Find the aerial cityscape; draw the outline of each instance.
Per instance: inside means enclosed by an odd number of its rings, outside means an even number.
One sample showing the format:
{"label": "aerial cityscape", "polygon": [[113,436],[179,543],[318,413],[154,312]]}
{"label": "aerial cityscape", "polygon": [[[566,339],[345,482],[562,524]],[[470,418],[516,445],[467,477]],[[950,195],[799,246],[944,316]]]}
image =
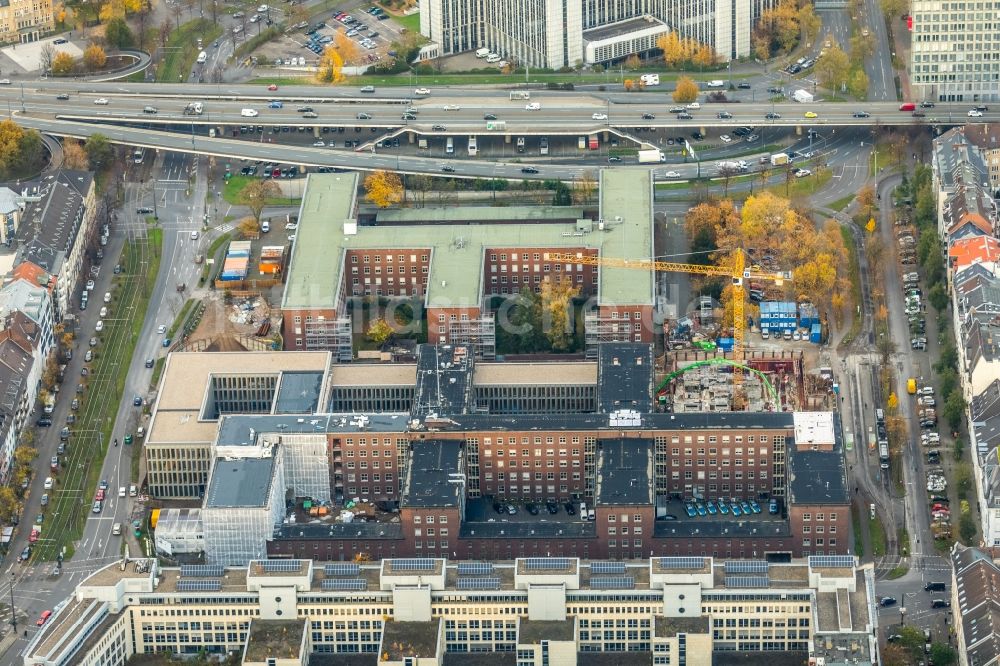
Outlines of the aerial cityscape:
{"label": "aerial cityscape", "polygon": [[11,0],[0,10],[0,332],[0,666],[239,664],[266,666],[1000,666],[1000,0],[283,0]]}

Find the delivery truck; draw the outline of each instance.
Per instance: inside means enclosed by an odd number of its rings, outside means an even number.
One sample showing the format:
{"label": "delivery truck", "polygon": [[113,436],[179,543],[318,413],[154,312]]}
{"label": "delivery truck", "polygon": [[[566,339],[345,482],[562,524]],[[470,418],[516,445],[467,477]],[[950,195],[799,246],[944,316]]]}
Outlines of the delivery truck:
{"label": "delivery truck", "polygon": [[640,164],[659,163],[666,163],[666,157],[664,153],[657,149],[649,149],[647,150],[638,150],[638,160]]}
{"label": "delivery truck", "polygon": [[792,93],[792,99],[797,102],[802,103],[812,103],[814,100],[814,96],[806,90],[802,89],[798,89]]}
{"label": "delivery truck", "polygon": [[720,161],[717,166],[719,171],[728,170],[732,172],[745,172],[749,170],[749,164],[743,160],[738,161]]}
{"label": "delivery truck", "polygon": [[779,166],[788,164],[790,160],[788,154],[784,153],[776,153],[771,155],[770,162],[772,166]]}

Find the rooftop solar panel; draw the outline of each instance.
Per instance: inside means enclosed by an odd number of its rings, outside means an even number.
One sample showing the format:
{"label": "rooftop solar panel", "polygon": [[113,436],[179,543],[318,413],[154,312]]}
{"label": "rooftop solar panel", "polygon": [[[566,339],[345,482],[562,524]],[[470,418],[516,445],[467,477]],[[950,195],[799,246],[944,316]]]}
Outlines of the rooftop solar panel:
{"label": "rooftop solar panel", "polygon": [[180,570],[181,577],[220,577],[224,575],[224,567],[221,565],[216,565],[181,565]]}
{"label": "rooftop solar panel", "polygon": [[270,573],[285,573],[298,572],[301,567],[301,560],[261,560],[260,565],[263,571]]}
{"label": "rooftop solar panel", "polygon": [[427,558],[409,558],[405,559],[397,559],[391,560],[391,569],[395,571],[430,571],[435,569],[436,564],[436,560]]}
{"label": "rooftop solar panel", "polygon": [[457,578],[457,589],[462,590],[495,590],[500,588],[500,578],[496,576],[490,576],[492,577],[462,578]]}
{"label": "rooftop solar panel", "polygon": [[493,572],[493,565],[488,562],[460,562],[458,565],[458,575],[485,575]]}
{"label": "rooftop solar panel", "polygon": [[358,575],[360,568],[358,564],[350,563],[335,563],[324,565],[324,576],[354,576]]}
{"label": "rooftop solar panel", "polygon": [[738,573],[751,573],[766,574],[769,570],[769,562],[761,560],[738,560],[736,561],[729,561],[725,562],[725,571],[727,574]]}
{"label": "rooftop solar panel", "polygon": [[596,561],[591,563],[591,574],[624,574],[626,570],[625,562]]}
{"label": "rooftop solar panel", "polygon": [[183,592],[208,591],[220,591],[222,586],[222,581],[217,579],[195,578],[197,579],[180,579],[177,583],[177,592]]}
{"label": "rooftop solar panel", "polygon": [[363,591],[367,589],[367,580],[363,578],[328,578],[321,581],[321,589],[326,590],[355,591]]}
{"label": "rooftop solar panel", "polygon": [[705,558],[701,557],[659,557],[659,565],[661,569],[702,569],[705,565]]}
{"label": "rooftop solar panel", "polygon": [[725,585],[728,587],[741,588],[765,588],[769,586],[769,576],[725,576]]}
{"label": "rooftop solar panel", "polygon": [[527,570],[557,570],[568,569],[570,565],[568,558],[526,558],[524,561],[524,568]]}
{"label": "rooftop solar panel", "polygon": [[591,577],[590,582],[591,587],[595,589],[634,589],[634,577],[630,576],[619,576],[617,577]]}

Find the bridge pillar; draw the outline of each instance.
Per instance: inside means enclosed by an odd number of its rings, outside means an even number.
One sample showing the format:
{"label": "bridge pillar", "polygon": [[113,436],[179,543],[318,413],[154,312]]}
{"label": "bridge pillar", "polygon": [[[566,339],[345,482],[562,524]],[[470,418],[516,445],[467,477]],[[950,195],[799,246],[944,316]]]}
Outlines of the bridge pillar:
{"label": "bridge pillar", "polygon": [[512,135],[508,134],[507,134],[505,135],[504,136],[504,143],[508,145],[512,143]]}
{"label": "bridge pillar", "polygon": [[795,132],[797,136],[802,136],[803,132],[802,129],[803,129],[801,125],[796,125],[795,128]]}

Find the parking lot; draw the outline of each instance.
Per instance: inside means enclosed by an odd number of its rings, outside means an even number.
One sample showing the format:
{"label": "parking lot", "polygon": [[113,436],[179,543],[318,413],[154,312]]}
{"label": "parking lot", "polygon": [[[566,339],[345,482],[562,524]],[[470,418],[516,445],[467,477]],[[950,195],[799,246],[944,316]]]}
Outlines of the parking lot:
{"label": "parking lot", "polygon": [[261,47],[257,52],[258,63],[284,67],[314,67],[326,46],[333,43],[337,32],[342,32],[356,44],[358,57],[344,64],[350,66],[362,66],[377,62],[390,53],[390,44],[399,34],[399,28],[392,23],[389,16],[380,10],[376,15],[360,9],[351,14],[336,11],[326,19],[308,23],[299,23],[287,34]]}

